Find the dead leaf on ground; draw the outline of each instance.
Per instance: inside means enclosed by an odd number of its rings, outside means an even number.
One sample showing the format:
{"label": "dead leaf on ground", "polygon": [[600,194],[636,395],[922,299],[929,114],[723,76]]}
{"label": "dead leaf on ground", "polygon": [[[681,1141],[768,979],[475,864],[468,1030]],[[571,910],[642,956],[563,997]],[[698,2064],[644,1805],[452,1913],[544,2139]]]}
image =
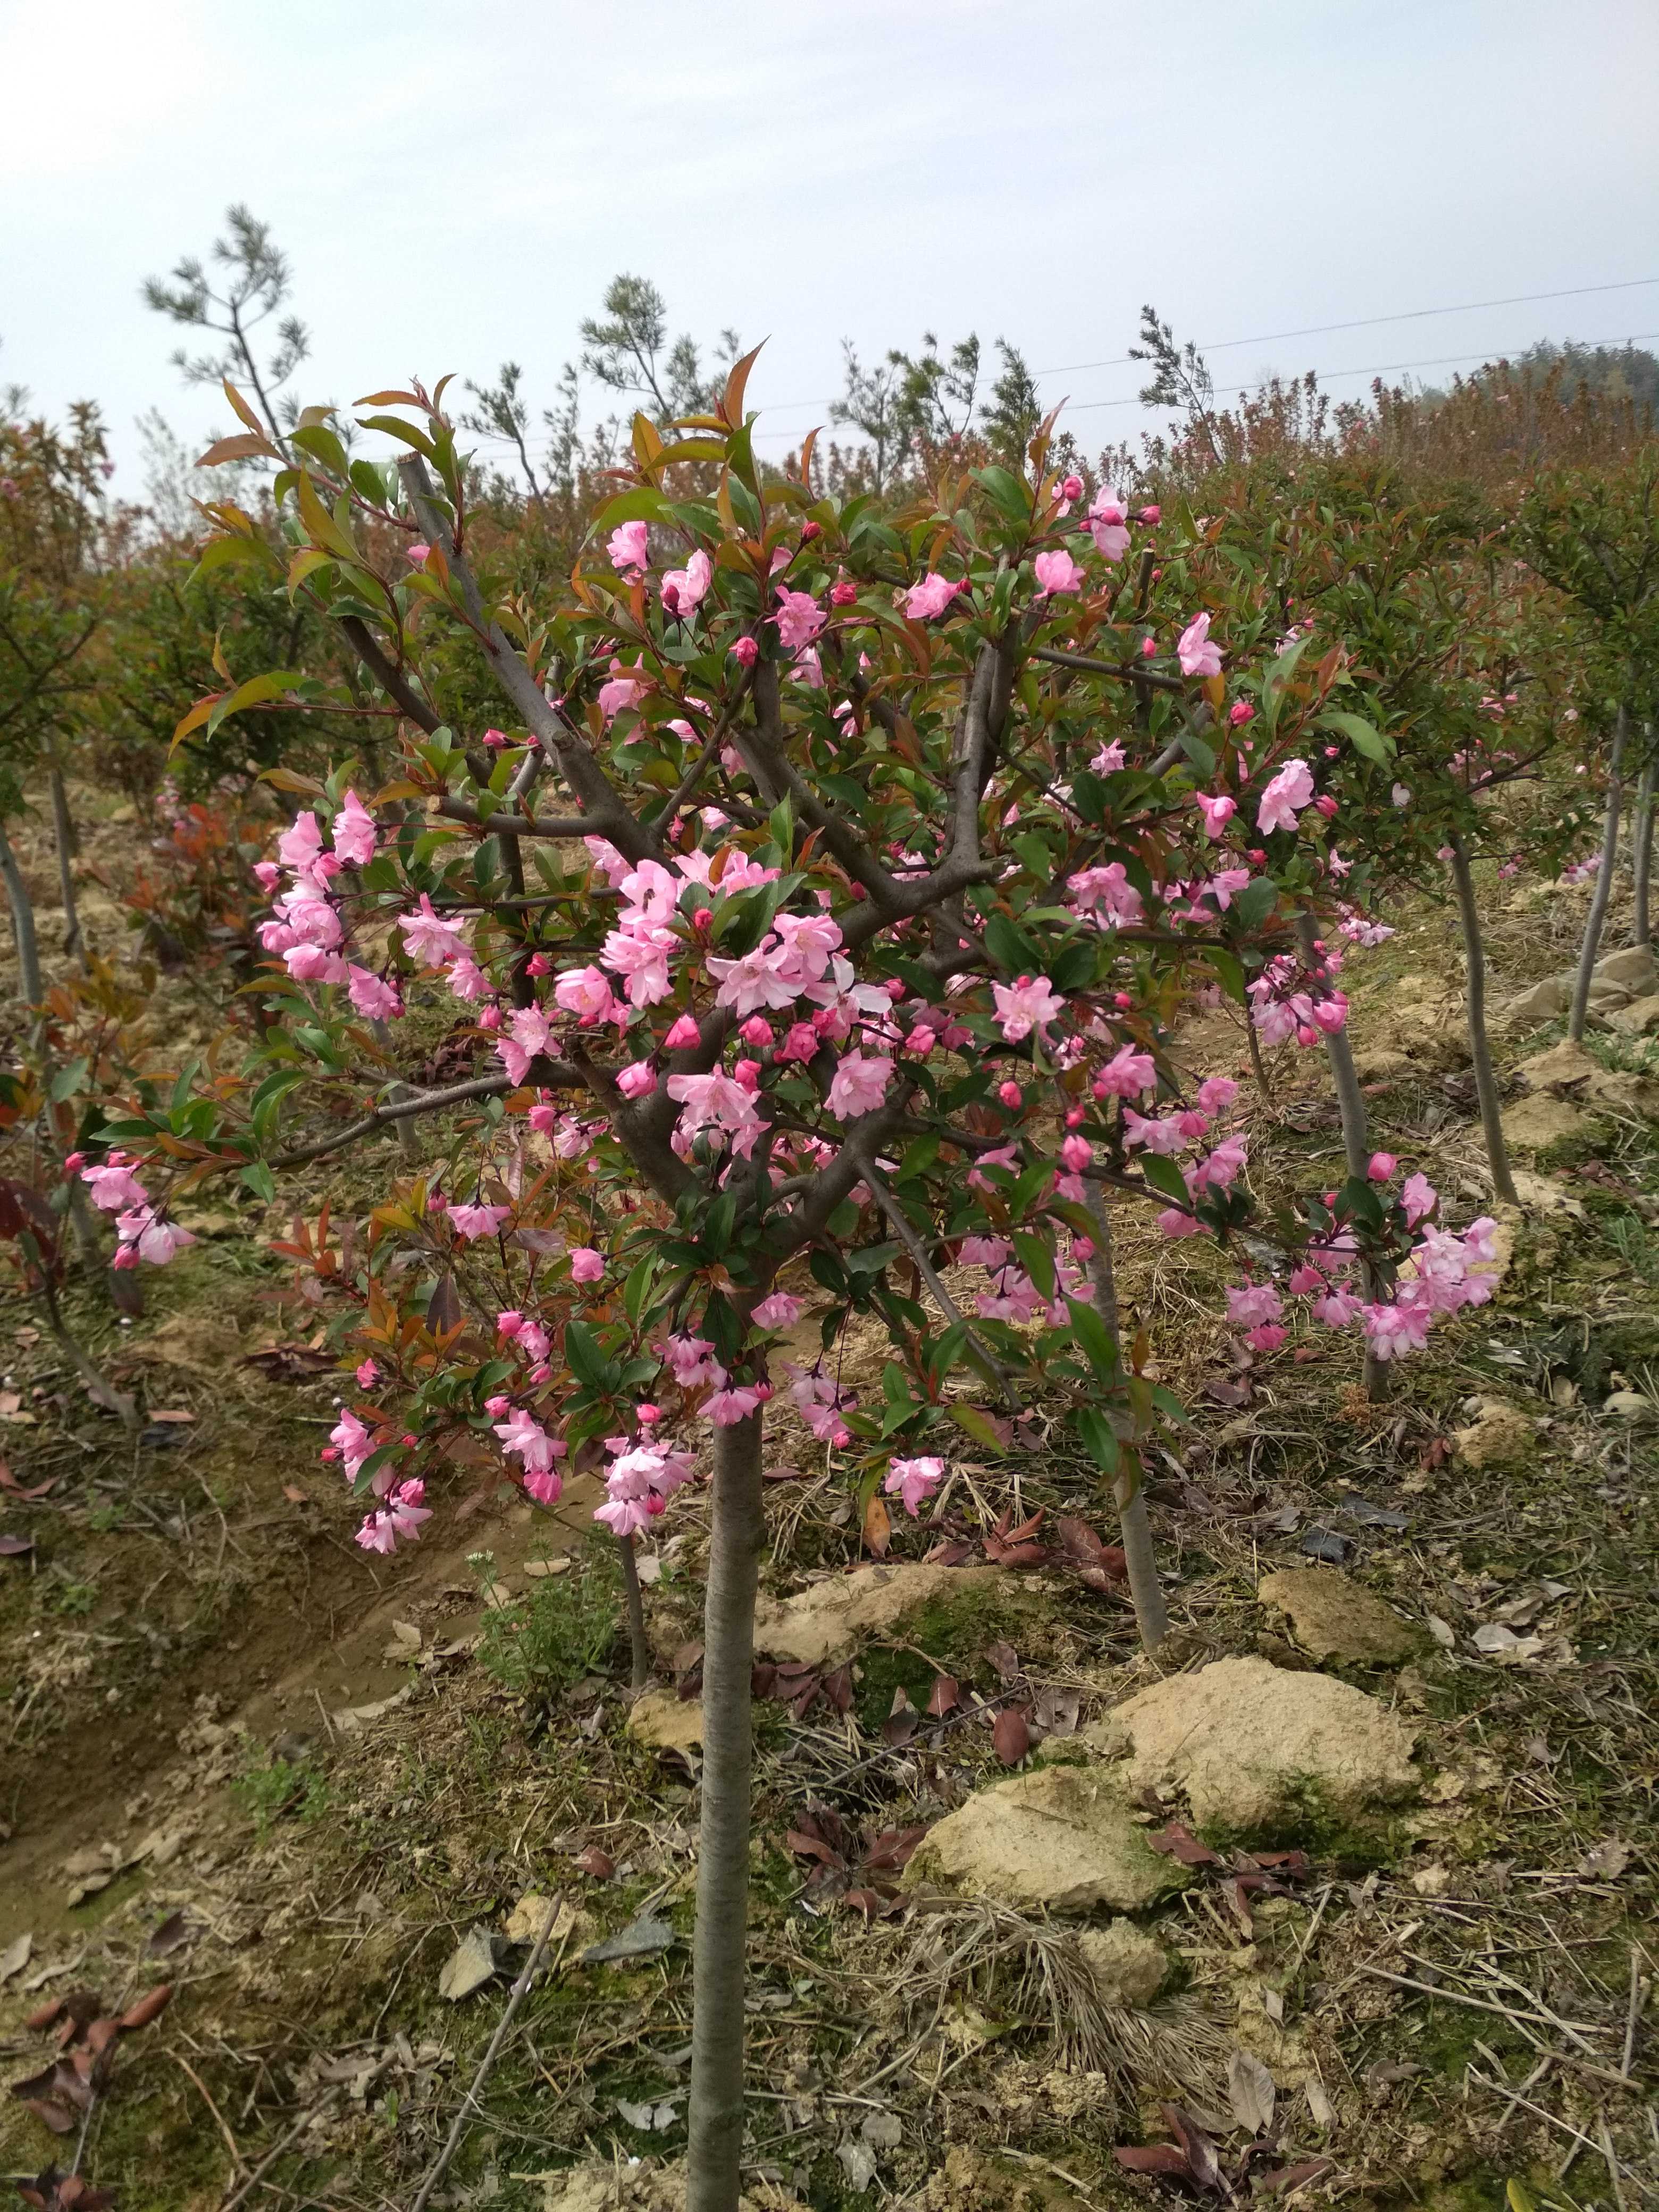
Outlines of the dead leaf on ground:
{"label": "dead leaf on ground", "polygon": [[1231,2108],[1236,2123],[1254,2136],[1266,2134],[1272,2125],[1277,2094],[1273,2075],[1259,2058],[1243,2050],[1233,2051],[1228,2067],[1228,2088]]}
{"label": "dead leaf on ground", "polygon": [[30,1488],[20,1483],[7,1463],[0,1460],[0,1490],[24,1502],[33,1501],[47,1495],[55,1486],[59,1478],[54,1476]]}
{"label": "dead leaf on ground", "polygon": [[0,1951],[0,1985],[3,1984],[22,1971],[28,1962],[33,1950],[33,1937],[31,1933],[26,1932],[18,1936],[4,1951]]}
{"label": "dead leaf on ground", "polygon": [[1582,1876],[1613,1880],[1623,1875],[1633,1856],[1632,1846],[1620,1839],[1608,1839],[1595,1846],[1580,1861],[1577,1870]]}
{"label": "dead leaf on ground", "polygon": [[593,1845],[588,1847],[575,1856],[574,1863],[580,1870],[598,1881],[609,1881],[616,1872],[616,1863],[599,1847]]}
{"label": "dead leaf on ground", "polygon": [[993,1726],[993,1744],[999,1759],[1005,1766],[1017,1766],[1030,1749],[1031,1738],[1026,1710],[1009,1707],[1000,1712]]}

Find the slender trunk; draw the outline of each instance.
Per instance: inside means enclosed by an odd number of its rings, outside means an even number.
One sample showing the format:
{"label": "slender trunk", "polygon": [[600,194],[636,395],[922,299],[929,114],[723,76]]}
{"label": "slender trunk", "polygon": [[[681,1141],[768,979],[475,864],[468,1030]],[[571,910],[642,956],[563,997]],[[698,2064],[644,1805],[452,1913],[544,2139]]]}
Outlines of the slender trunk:
{"label": "slender trunk", "polygon": [[[1650,888],[1654,827],[1655,765],[1650,758],[1638,781],[1632,836],[1634,909],[1632,944],[1640,947],[1651,944]],[[1649,746],[1652,744],[1652,727],[1644,725]]]}
{"label": "slender trunk", "polygon": [[75,888],[72,864],[78,846],[62,770],[54,757],[49,768],[49,784],[64,924],[64,952],[66,957],[77,956],[83,970],[87,964]]}
{"label": "slender trunk", "polygon": [[3,878],[11,909],[20,974],[21,994],[26,1004],[39,1007],[44,1000],[46,993],[40,960],[33,907],[3,823],[0,821],[0,878]]}
{"label": "slender trunk", "polygon": [[[1148,1514],[1138,1462],[1133,1472],[1120,1472],[1114,1486],[1130,1593],[1143,1645],[1149,1651],[1156,1650],[1169,1632],[1168,1609],[1158,1570]],[[1121,1359],[1110,1222],[1099,1187],[1089,1184],[1087,1203],[1093,1226],[1093,1251],[1089,1267],[1096,1306]]]}
{"label": "slender trunk", "polygon": [[136,1431],[140,1425],[135,1400],[111,1385],[63,1320],[51,1273],[52,1262],[49,1256],[43,1266],[43,1289],[51,1328],[59,1345],[80,1376],[92,1401],[117,1416],[129,1431]]}
{"label": "slender trunk", "polygon": [[1451,870],[1458,899],[1467,961],[1466,1006],[1471,1054],[1486,1152],[1496,1196],[1510,1204],[1518,1204],[1502,1127],[1498,1093],[1490,1052],[1486,1021],[1486,961],[1474,881],[1467,852],[1459,833],[1450,835]]}
{"label": "slender trunk", "polygon": [[617,1540],[621,1563],[630,1650],[630,1686],[636,1690],[644,1688],[651,1679],[651,1653],[646,1632],[642,1598],[632,1534],[619,1535]]}
{"label": "slender trunk", "polygon": [[704,1740],[695,1940],[687,2212],[737,2212],[744,2124],[744,1999],[750,1806],[750,1680],[758,1562],[764,1531],[762,1468],[763,1413],[715,1431],[711,1541],[707,1578],[703,1665]]}
{"label": "slender trunk", "polygon": [[[1338,1104],[1346,1170],[1350,1180],[1367,1180],[1370,1151],[1368,1115],[1346,1027],[1324,1033],[1324,1042]],[[1382,1402],[1389,1395],[1388,1365],[1368,1348],[1364,1355],[1364,1378],[1367,1396],[1374,1403]],[[1298,918],[1297,928],[1304,961],[1311,967],[1320,959],[1315,947],[1318,931],[1313,915],[1305,914]],[[1376,1301],[1382,1290],[1374,1270],[1368,1267],[1362,1271],[1367,1297]]]}
{"label": "slender trunk", "polygon": [[[419,1162],[422,1149],[415,1115],[400,1116],[395,1123],[399,1147],[406,1162],[411,1164]],[[371,1030],[377,1043],[391,1054],[392,1038],[389,1024],[382,1018],[375,1018],[371,1024]],[[389,1087],[389,1101],[394,1104],[402,1103],[411,1095],[408,1086],[398,1083]]]}
{"label": "slender trunk", "polygon": [[1257,1087],[1263,1107],[1276,1123],[1277,1116],[1273,1100],[1267,1072],[1261,1050],[1259,1034],[1250,1016],[1247,1012],[1246,1030],[1250,1059]]}
{"label": "slender trunk", "polygon": [[1603,923],[1610,897],[1617,849],[1622,796],[1622,768],[1629,724],[1628,708],[1621,704],[1618,709],[1608,763],[1607,802],[1601,854],[1579,960],[1569,1022],[1568,1036],[1575,1043],[1582,1042],[1587,1019],[1589,1000]]}

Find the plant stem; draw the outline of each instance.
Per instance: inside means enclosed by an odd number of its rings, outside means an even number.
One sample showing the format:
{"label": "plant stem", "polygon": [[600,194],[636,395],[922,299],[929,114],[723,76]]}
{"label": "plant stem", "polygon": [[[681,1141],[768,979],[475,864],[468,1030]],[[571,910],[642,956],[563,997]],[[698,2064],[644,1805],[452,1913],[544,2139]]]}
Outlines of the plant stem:
{"label": "plant stem", "polygon": [[21,996],[27,1005],[39,1007],[46,995],[40,965],[33,904],[3,820],[0,823],[0,878],[3,879],[11,909],[20,974]]}
{"label": "plant stem", "polygon": [[[1346,1027],[1325,1033],[1324,1042],[1338,1103],[1346,1164],[1350,1180],[1367,1180],[1370,1154],[1368,1115]],[[1389,1395],[1388,1367],[1369,1347],[1364,1354],[1364,1379],[1367,1396],[1374,1404],[1384,1401]],[[1297,927],[1305,963],[1311,966],[1318,963],[1316,921],[1311,914],[1299,915]],[[1364,1287],[1369,1298],[1376,1300],[1382,1290],[1374,1269],[1367,1266],[1363,1271]]]}
{"label": "plant stem", "polygon": [[1258,1091],[1264,1108],[1276,1124],[1278,1117],[1273,1099],[1267,1072],[1261,1050],[1259,1035],[1253,1020],[1247,1012],[1246,1030],[1249,1054]]}
{"label": "plant stem", "polygon": [[1458,899],[1467,962],[1466,1006],[1471,1054],[1486,1151],[1496,1196],[1510,1204],[1518,1204],[1502,1126],[1498,1093],[1490,1052],[1486,1021],[1486,963],[1478,905],[1468,854],[1459,832],[1450,833],[1451,870]]}
{"label": "plant stem", "polygon": [[[1169,1623],[1167,1605],[1157,1568],[1155,1552],[1138,1462],[1133,1473],[1126,1468],[1115,1479],[1114,1487],[1132,1601],[1144,1648],[1154,1651],[1168,1634]],[[1086,1203],[1091,1218],[1093,1252],[1088,1267],[1096,1306],[1121,1362],[1119,1310],[1116,1295],[1110,1221],[1098,1186],[1088,1184]]]}
{"label": "plant stem", "polygon": [[751,1760],[750,1680],[758,1562],[764,1531],[762,1466],[763,1413],[716,1430],[714,1446],[713,1521],[706,1591],[703,1690],[704,1740],[694,1958],[694,1990],[686,2212],[737,2212],[744,2124],[744,2009]]}
{"label": "plant stem", "polygon": [[619,1534],[617,1540],[621,1562],[630,1650],[630,1686],[636,1691],[647,1686],[651,1678],[651,1652],[646,1632],[642,1599],[633,1534]]}
{"label": "plant stem", "polygon": [[[1642,770],[1638,785],[1632,835],[1634,910],[1632,942],[1639,947],[1651,944],[1650,892],[1654,829],[1655,764],[1651,757]],[[1644,726],[1650,749],[1654,738],[1651,724]]]}
{"label": "plant stem", "polygon": [[64,922],[64,953],[65,957],[78,956],[83,971],[88,965],[76,900],[71,863],[79,846],[70,808],[63,772],[54,755],[50,763],[48,779]]}
{"label": "plant stem", "polygon": [[1613,742],[1608,758],[1607,801],[1601,853],[1578,963],[1568,1029],[1568,1041],[1581,1043],[1586,1024],[1589,994],[1603,923],[1611,893],[1616,856],[1622,797],[1621,773],[1629,725],[1628,709],[1622,702],[1617,710]]}

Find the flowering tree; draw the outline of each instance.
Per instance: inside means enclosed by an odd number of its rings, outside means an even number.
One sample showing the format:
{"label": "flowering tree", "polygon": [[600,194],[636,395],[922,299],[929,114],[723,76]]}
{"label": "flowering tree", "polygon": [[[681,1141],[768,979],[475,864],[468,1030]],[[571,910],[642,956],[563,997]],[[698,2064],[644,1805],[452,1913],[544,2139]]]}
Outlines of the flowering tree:
{"label": "flowering tree", "polygon": [[[358,1310],[362,1400],[344,1411],[331,1444],[370,1509],[359,1540],[379,1551],[419,1533],[435,1454],[500,1449],[543,1503],[571,1470],[605,1469],[602,1519],[629,1540],[712,1450],[690,2157],[696,2212],[735,2203],[740,2142],[750,1668],[766,1409],[779,1383],[867,1503],[890,1495],[913,1516],[944,1482],[953,1431],[997,1447],[1008,1418],[1037,1404],[1071,1426],[1115,1491],[1141,1631],[1156,1643],[1165,1622],[1139,1475],[1147,1437],[1181,1410],[1145,1373],[1147,1342],[1119,1339],[1108,1201],[1150,1200],[1165,1235],[1235,1235],[1252,1214],[1231,1079],[1183,1077],[1175,1024],[1196,994],[1225,990],[1310,1043],[1343,1023],[1329,960],[1298,950],[1294,915],[1320,909],[1329,875],[1311,752],[1333,740],[1329,689],[1245,592],[1194,610],[1185,556],[1152,550],[1160,517],[1048,470],[1048,426],[1031,442],[1030,474],[992,465],[940,482],[910,509],[813,498],[809,480],[763,481],[742,403],[749,362],[735,366],[718,409],[661,434],[636,418],[634,460],[560,606],[501,599],[471,558],[465,473],[437,391],[380,393],[369,422],[407,449],[396,467],[351,459],[320,411],[301,416],[276,484],[286,543],[223,504],[208,562],[273,567],[335,623],[411,730],[401,778],[365,795],[349,762],[314,787],[269,864],[271,1039],[244,1074],[145,1099],[106,1133],[196,1178],[230,1169],[269,1198],[280,1170],[429,1116],[451,1116],[447,1150],[387,1192],[362,1240],[321,1218],[284,1249]],[[1359,1317],[1385,1357],[1421,1340],[1430,1319],[1479,1298],[1483,1228],[1452,1238],[1420,1177],[1390,1200],[1380,1158],[1284,1224],[1285,1266],[1233,1290],[1228,1312],[1264,1352],[1282,1342],[1285,1292],[1340,1328]],[[438,985],[470,1009],[487,1069],[417,1088],[392,1067],[386,1041],[414,996]],[[781,1358],[815,1285],[825,1356],[858,1310],[879,1316],[893,1345],[878,1401],[860,1403],[829,1358]],[[167,1219],[113,1158],[93,1169],[142,1260]],[[496,685],[506,728],[458,731],[450,705],[466,657]],[[945,1279],[951,1262],[985,1271],[973,1294]],[[1417,1267],[1395,1298],[1380,1288],[1409,1255]]]}

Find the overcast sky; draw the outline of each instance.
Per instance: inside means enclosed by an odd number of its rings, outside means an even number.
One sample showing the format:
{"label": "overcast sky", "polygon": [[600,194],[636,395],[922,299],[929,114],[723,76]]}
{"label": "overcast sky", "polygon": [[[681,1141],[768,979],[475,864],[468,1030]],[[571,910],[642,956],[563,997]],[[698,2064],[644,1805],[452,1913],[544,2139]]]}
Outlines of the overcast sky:
{"label": "overcast sky", "polygon": [[167,365],[175,334],[140,304],[140,280],[208,246],[229,201],[246,200],[289,254],[314,351],[298,379],[304,398],[343,400],[410,374],[487,376],[514,357],[538,406],[619,268],[655,278],[678,329],[769,339],[749,390],[775,453],[825,414],[847,336],[866,353],[973,330],[1019,343],[1090,450],[1138,428],[1137,381],[1125,355],[1144,299],[1200,342],[1252,341],[1212,355],[1221,389],[1314,366],[1342,396],[1364,390],[1362,370],[1521,348],[1540,336],[1619,340],[1659,331],[1659,283],[1291,338],[1269,335],[1403,312],[1659,277],[1658,9],[1648,0],[962,0],[945,8],[887,0],[1,0],[0,379],[24,382],[49,412],[88,395],[109,415],[123,493],[141,493],[134,418],[155,404],[191,441],[227,416]]}

